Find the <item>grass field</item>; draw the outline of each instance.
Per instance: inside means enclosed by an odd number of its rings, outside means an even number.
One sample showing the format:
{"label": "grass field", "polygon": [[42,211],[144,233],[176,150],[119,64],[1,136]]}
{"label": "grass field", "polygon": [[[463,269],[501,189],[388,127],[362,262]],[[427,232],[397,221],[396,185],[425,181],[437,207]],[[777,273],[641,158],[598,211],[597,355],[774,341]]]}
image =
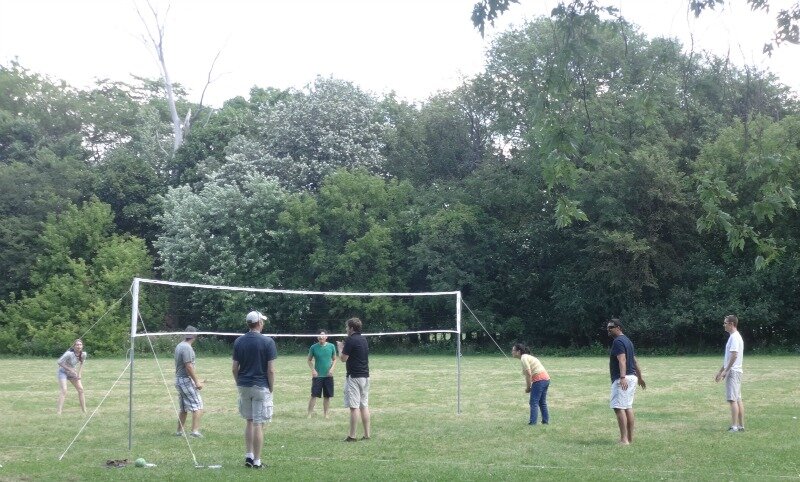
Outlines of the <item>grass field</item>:
{"label": "grass field", "polygon": [[[198,352],[198,373],[209,381],[203,391],[207,411],[202,426],[206,438],[186,440],[175,436],[175,415],[171,404],[173,361],[160,357],[166,387],[154,359],[138,358],[135,365],[133,450],[128,450],[128,373],[111,389],[126,367],[125,359],[88,359],[83,378],[90,414],[81,414],[71,384],[63,416],[54,414],[57,391],[55,359],[0,359],[0,480],[213,480],[229,478],[295,480],[742,480],[800,479],[800,362],[796,356],[745,357],[744,393],[747,432],[727,434],[729,415],[721,384],[712,382],[722,357],[641,357],[649,389],[636,393],[637,436],[632,447],[616,446],[618,434],[613,412],[608,408],[608,361],[604,358],[542,358],[552,380],[548,399],[551,413],[551,426],[527,426],[527,400],[517,360],[486,356],[462,357],[462,414],[456,414],[455,357],[438,356],[371,356],[372,440],[346,444],[347,414],[341,403],[342,371],[338,370],[332,419],[305,418],[310,382],[303,356],[281,356],[277,362],[275,420],[265,428],[265,471],[243,468],[243,423],[236,410],[236,394],[227,357],[207,357]],[[151,468],[105,468],[106,459],[141,458],[158,465]],[[195,468],[192,452],[200,465],[222,464],[219,469]],[[59,460],[88,419],[85,429]],[[106,399],[90,420],[89,416],[107,394]]]}

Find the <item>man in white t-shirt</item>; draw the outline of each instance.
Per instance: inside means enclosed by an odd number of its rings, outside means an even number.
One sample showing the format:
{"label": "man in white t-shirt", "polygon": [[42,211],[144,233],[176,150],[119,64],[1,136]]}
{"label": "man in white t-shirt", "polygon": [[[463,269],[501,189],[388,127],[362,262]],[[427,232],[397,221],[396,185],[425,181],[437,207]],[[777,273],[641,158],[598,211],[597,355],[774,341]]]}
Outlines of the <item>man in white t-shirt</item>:
{"label": "man in white t-shirt", "polygon": [[726,381],[726,398],[730,405],[731,417],[731,425],[728,432],[744,432],[743,420],[744,416],[744,408],[741,395],[741,386],[744,343],[741,335],[738,330],[738,318],[734,315],[727,315],[723,321],[724,330],[730,335],[726,344],[723,365],[716,375],[715,381],[719,382],[723,377]]}

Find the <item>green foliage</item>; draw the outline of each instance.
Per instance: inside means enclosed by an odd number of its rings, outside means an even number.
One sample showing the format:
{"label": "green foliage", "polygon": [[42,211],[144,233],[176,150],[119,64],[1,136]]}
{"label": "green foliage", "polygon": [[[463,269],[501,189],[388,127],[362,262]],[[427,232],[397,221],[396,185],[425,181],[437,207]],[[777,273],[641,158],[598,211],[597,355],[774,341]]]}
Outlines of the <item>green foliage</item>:
{"label": "green foliage", "polygon": [[82,336],[96,354],[120,353],[129,332],[129,305],[114,302],[124,294],[134,276],[146,276],[153,265],[141,239],[112,234],[113,220],[109,206],[94,200],[79,207],[69,205],[63,214],[49,218],[40,241],[44,253],[36,262],[32,276],[35,289],[19,297],[12,297],[0,305],[0,353],[43,355],[53,356],[61,353],[72,344],[74,339]]}
{"label": "green foliage", "polygon": [[776,122],[762,116],[747,124],[739,122],[721,132],[718,138],[704,148],[694,165],[694,177],[704,214],[698,221],[698,228],[703,232],[720,226],[727,237],[731,250],[743,251],[748,241],[752,242],[758,254],[756,261],[758,268],[762,268],[776,259],[783,250],[781,241],[773,235],[776,218],[787,216],[789,212],[797,209],[795,193],[800,172],[800,148],[795,141],[800,133],[800,117],[791,116]]}
{"label": "green foliage", "polygon": [[[0,70],[0,87],[11,94],[0,99],[0,256],[2,311],[14,314],[0,338],[12,350],[58,350],[103,311],[149,262],[143,241],[157,258],[160,278],[211,284],[334,291],[461,291],[482,326],[465,316],[465,329],[478,351],[494,345],[488,334],[504,343],[521,338],[552,350],[593,350],[607,343],[603,321],[618,315],[643,350],[669,343],[687,352],[702,351],[719,340],[718,318],[733,311],[741,317],[748,345],[791,348],[800,336],[797,189],[800,128],[798,97],[769,72],[732,66],[727,59],[689,52],[674,39],[648,38],[600,2],[582,0],[559,5],[552,14],[498,35],[488,51],[485,71],[454,89],[413,104],[389,95],[379,99],[346,81],[319,77],[303,91],[254,86],[248,98],[231,99],[220,109],[199,109],[183,146],[173,155],[170,117],[161,82],[138,78],[131,83],[103,81],[84,92],[11,65]],[[274,330],[307,332],[320,327],[339,330],[343,318],[362,315],[376,329],[427,328],[455,311],[424,299],[394,303],[385,299],[276,296],[268,301],[250,293],[191,294],[186,289],[142,292],[142,316],[149,330],[181,328],[186,325],[240,331],[243,308],[268,310]],[[24,310],[39,314],[53,329],[34,335]],[[485,2],[484,19],[499,12],[503,2]],[[104,352],[120,339],[114,331],[107,342],[92,339]],[[411,340],[380,343],[406,349]],[[181,112],[194,107],[179,99]],[[83,208],[69,207],[92,198]]]}
{"label": "green foliage", "polygon": [[307,92],[296,92],[277,101],[274,106],[262,104],[256,119],[259,142],[268,155],[261,158],[263,172],[277,177],[284,186],[293,190],[304,189],[315,191],[320,187],[323,178],[340,168],[356,169],[360,168],[379,173],[384,171],[384,158],[381,152],[382,144],[381,135],[383,128],[378,115],[377,101],[349,82],[318,77]]}

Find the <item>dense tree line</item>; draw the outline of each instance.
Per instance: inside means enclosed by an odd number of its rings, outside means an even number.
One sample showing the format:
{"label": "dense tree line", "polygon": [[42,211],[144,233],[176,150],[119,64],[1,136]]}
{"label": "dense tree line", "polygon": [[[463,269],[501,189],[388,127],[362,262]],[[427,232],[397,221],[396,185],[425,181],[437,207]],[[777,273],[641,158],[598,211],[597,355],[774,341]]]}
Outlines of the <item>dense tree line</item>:
{"label": "dense tree line", "polygon": [[[79,90],[11,64],[0,68],[0,137],[0,353],[54,354],[104,315],[112,319],[87,333],[89,347],[108,353],[123,351],[130,315],[129,299],[112,306],[136,276],[201,283],[331,291],[461,291],[477,316],[501,340],[525,339],[536,346],[583,347],[605,341],[604,320],[619,315],[640,346],[696,351],[719,343],[723,315],[736,312],[751,346],[792,348],[800,344],[800,226],[795,196],[800,180],[800,111],[797,96],[768,72],[732,66],[724,58],[684,51],[676,40],[646,38],[633,26],[596,8],[566,8],[499,36],[488,53],[485,71],[456,89],[412,105],[391,95],[377,97],[344,80],[319,78],[300,91],[253,87],[248,98],[232,98],[219,109],[196,106],[192,130],[174,154],[170,113],[160,83],[137,78],[132,84],[100,80],[92,90]],[[418,326],[435,308],[421,302],[399,307],[380,299],[327,301],[321,305],[295,299],[267,308],[282,330],[310,331],[309,318],[359,314],[389,330]],[[228,303],[196,293],[178,302],[168,296],[146,298],[144,307],[165,329],[182,323],[170,310],[222,329],[239,329],[241,314]],[[178,102],[190,107],[179,85],[175,87]]]}

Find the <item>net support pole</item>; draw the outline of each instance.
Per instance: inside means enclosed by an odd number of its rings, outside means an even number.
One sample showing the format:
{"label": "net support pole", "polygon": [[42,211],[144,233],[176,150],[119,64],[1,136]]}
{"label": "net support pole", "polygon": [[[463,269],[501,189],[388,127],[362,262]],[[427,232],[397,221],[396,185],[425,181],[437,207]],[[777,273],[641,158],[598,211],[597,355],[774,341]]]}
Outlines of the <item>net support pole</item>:
{"label": "net support pole", "polygon": [[130,359],[129,400],[129,422],[128,449],[132,450],[133,404],[133,391],[134,369],[134,358],[135,338],[137,327],[139,300],[139,296],[140,278],[134,278],[131,292],[132,296],[131,330],[130,335],[131,344],[129,354]]}
{"label": "net support pole", "polygon": [[457,338],[456,349],[457,384],[457,414],[461,414],[461,382],[460,371],[461,349],[461,316],[462,295],[460,290],[456,294],[456,334]]}

